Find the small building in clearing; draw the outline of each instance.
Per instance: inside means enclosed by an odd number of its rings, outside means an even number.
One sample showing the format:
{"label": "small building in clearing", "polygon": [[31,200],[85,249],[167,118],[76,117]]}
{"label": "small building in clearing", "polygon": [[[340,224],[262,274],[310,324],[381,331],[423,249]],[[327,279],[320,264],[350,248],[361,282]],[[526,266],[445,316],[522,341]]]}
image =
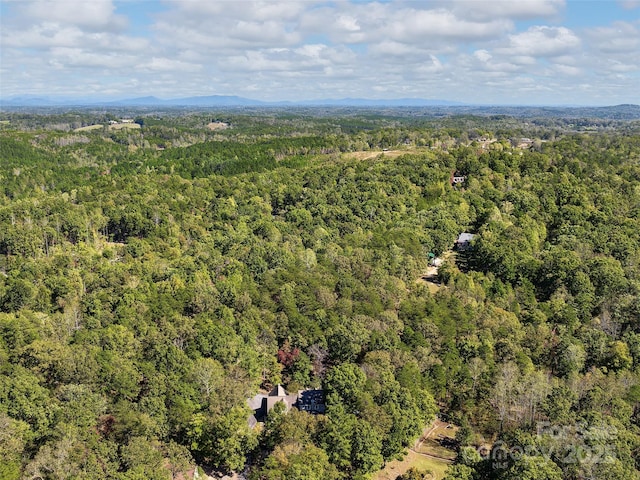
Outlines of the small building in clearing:
{"label": "small building in clearing", "polygon": [[453,172],[452,172],[450,180],[451,185],[458,185],[464,183],[466,180],[466,176],[461,173],[457,171]]}
{"label": "small building in clearing", "polygon": [[471,243],[475,237],[475,235],[467,232],[462,232],[459,236],[455,243],[455,247],[458,251],[462,251],[466,250],[470,247]]}

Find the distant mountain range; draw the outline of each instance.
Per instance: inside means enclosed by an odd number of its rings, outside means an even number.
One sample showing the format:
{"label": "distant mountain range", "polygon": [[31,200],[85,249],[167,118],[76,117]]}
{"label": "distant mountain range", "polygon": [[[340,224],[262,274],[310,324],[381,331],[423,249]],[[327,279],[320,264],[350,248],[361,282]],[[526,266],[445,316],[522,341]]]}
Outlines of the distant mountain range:
{"label": "distant mountain range", "polygon": [[265,108],[372,108],[380,110],[404,107],[419,109],[425,114],[438,116],[459,115],[504,115],[523,118],[544,117],[574,119],[593,118],[615,120],[640,120],[640,106],[633,104],[606,106],[557,106],[475,105],[446,100],[413,98],[387,99],[374,99],[352,98],[268,102],[236,96],[219,95],[205,96],[196,96],[172,99],[162,99],[152,96],[111,100],[101,100],[94,98],[52,98],[33,95],[24,95],[0,99],[0,108],[21,109],[47,109],[92,108],[137,109],[150,110],[168,108],[252,108],[256,109]]}
{"label": "distant mountain range", "polygon": [[0,106],[7,107],[24,107],[31,106],[35,107],[50,106],[149,106],[168,107],[172,106],[217,107],[254,106],[356,106],[395,107],[404,106],[413,107],[436,106],[450,106],[463,105],[462,103],[446,100],[433,100],[417,98],[385,99],[369,99],[355,98],[268,102],[236,96],[217,95],[207,96],[199,96],[171,99],[162,99],[152,96],[106,101],[91,99],[83,99],[53,98],[25,95],[0,99]]}

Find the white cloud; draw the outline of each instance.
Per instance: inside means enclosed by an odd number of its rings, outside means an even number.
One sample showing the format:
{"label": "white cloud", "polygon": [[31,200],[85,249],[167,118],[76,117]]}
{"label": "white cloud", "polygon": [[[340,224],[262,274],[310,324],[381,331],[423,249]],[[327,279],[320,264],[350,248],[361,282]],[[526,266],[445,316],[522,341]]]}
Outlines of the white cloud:
{"label": "white cloud", "polygon": [[554,72],[561,75],[574,76],[583,75],[583,69],[570,65],[564,64],[555,64],[553,67]]}
{"label": "white cloud", "polygon": [[133,55],[115,54],[108,54],[97,52],[88,52],[79,48],[57,47],[53,47],[50,52],[49,63],[56,68],[95,67],[114,70],[126,68],[132,68],[136,66],[138,61],[138,57]]}
{"label": "white cloud", "polygon": [[159,39],[167,44],[177,40],[182,47],[194,44],[202,46],[209,45],[219,48],[235,48],[248,47],[265,48],[294,45],[303,40],[295,22],[304,9],[313,6],[312,2],[290,1],[286,2],[189,0],[166,2],[170,9],[159,15],[155,28],[159,35]]}
{"label": "white cloud", "polygon": [[2,35],[2,43],[3,47],[43,48],[51,47],[72,47],[81,43],[84,34],[80,29],[73,27],[61,27],[57,24],[48,22],[44,22],[25,30],[5,30]]}
{"label": "white cloud", "polygon": [[137,70],[147,70],[155,72],[197,72],[202,70],[202,65],[190,63],[178,60],[165,58],[154,57],[149,60],[141,64],[136,67]]}
{"label": "white cloud", "polygon": [[458,15],[464,18],[472,18],[480,20],[485,20],[499,18],[507,18],[515,20],[522,20],[553,17],[557,16],[566,4],[565,0],[495,0],[489,3],[488,2],[469,0],[455,0],[453,1],[442,2],[444,7],[451,7],[453,4],[453,11]]}
{"label": "white cloud", "polygon": [[337,18],[336,25],[338,28],[344,31],[349,32],[360,32],[361,28],[357,19],[352,16],[348,15],[342,15]]}
{"label": "white cloud", "polygon": [[140,51],[147,50],[150,46],[148,40],[107,32],[85,32],[74,26],[61,26],[55,23],[45,22],[21,31],[10,31],[2,35],[2,43],[3,47],[38,49],[44,49],[60,47],[107,50],[114,52]]}
{"label": "white cloud", "polygon": [[640,29],[638,26],[628,22],[618,21],[610,26],[596,27],[587,31],[587,37],[591,46],[595,49],[605,53],[619,53],[638,52],[640,49]]}
{"label": "white cloud", "polygon": [[289,0],[285,2],[261,1],[250,1],[192,0],[180,1],[170,0],[165,2],[170,9],[169,15],[179,21],[187,19],[193,23],[214,21],[218,19],[225,19],[232,18],[263,22],[276,20],[289,21],[296,19],[300,14],[319,2],[294,0]]}
{"label": "white cloud", "polygon": [[443,72],[445,68],[440,60],[434,55],[429,55],[429,61],[419,63],[417,68],[417,72],[421,74],[431,74]]}
{"label": "white cloud", "polygon": [[483,18],[471,18],[449,8],[430,8],[431,3],[426,3],[424,8],[416,8],[420,3],[412,2],[404,3],[394,3],[348,4],[341,9],[329,6],[307,12],[300,19],[301,28],[313,33],[320,32],[330,35],[334,41],[348,43],[360,43],[388,41],[415,43],[427,40],[442,43],[453,40],[470,41],[478,39],[496,38],[513,28],[513,23],[507,18],[494,15]]}
{"label": "white cloud", "polygon": [[299,42],[301,38],[297,32],[287,32],[280,23],[274,21],[256,22],[238,21],[231,29],[226,32],[233,38],[247,42],[253,45],[260,44],[282,44],[291,45]]}
{"label": "white cloud", "polygon": [[[566,0],[498,0],[489,4],[475,0],[398,0],[369,2],[297,0],[286,1],[168,0],[161,3],[138,0],[26,0],[18,2],[2,0],[0,42],[0,92],[3,96],[22,93],[103,92],[121,96],[147,94],[169,97],[205,94],[243,94],[262,99],[290,99],[349,96],[426,96],[476,102],[519,102],[569,101],[570,96],[602,90],[601,97],[630,102],[639,101],[636,82],[640,66],[640,24],[621,14],[618,22],[580,29],[573,18],[571,30],[564,19]],[[138,21],[147,5],[154,7],[142,23]],[[623,2],[625,7],[633,8],[636,0]]]}
{"label": "white cloud", "polygon": [[509,76],[522,71],[522,66],[515,62],[511,61],[507,61],[499,57],[495,57],[487,50],[482,49],[474,51],[472,55],[464,55],[459,58],[458,63],[459,68],[463,68],[470,75],[474,75],[481,74],[493,79],[504,76]]}
{"label": "white cloud", "polygon": [[551,57],[566,54],[579,48],[581,44],[580,38],[572,31],[565,27],[533,26],[526,31],[521,33],[509,35],[509,45],[495,50],[504,54],[518,56],[547,57]]}
{"label": "white cloud", "polygon": [[492,57],[492,55],[486,50],[478,50],[474,52],[474,56],[479,60],[482,62],[487,63]]}
{"label": "white cloud", "polygon": [[442,40],[471,40],[493,38],[508,30],[512,27],[511,22],[501,19],[494,19],[487,21],[471,21],[461,19],[448,10],[420,10],[408,9],[392,16],[390,22],[382,31],[395,40],[404,41],[412,41],[433,39]]}
{"label": "white cloud", "polygon": [[424,55],[424,51],[417,45],[389,40],[384,40],[379,43],[375,44],[369,46],[369,52],[380,60],[393,61],[397,59],[404,62],[408,59],[414,59],[419,56]]}
{"label": "white cloud", "polygon": [[622,0],[618,2],[624,9],[629,10],[640,8],[640,0]]}
{"label": "white cloud", "polygon": [[279,48],[246,51],[243,55],[230,56],[220,61],[220,67],[237,72],[243,71],[260,72],[289,72],[292,76],[301,77],[311,74],[315,75],[323,71],[328,74],[334,74],[340,71],[343,66],[352,64],[355,60],[353,52],[347,49],[341,49],[331,48],[321,44],[308,44],[295,49]]}
{"label": "white cloud", "polygon": [[291,29],[284,23],[278,20],[270,20],[260,21],[226,17],[222,18],[199,19],[195,22],[191,19],[171,18],[171,14],[166,14],[155,24],[154,28],[159,42],[167,48],[185,48],[194,47],[219,49],[215,53],[223,53],[220,49],[227,51],[242,48],[269,48],[295,45],[301,42],[302,38],[299,32]]}
{"label": "white cloud", "polygon": [[87,1],[69,0],[60,1],[52,0],[27,0],[19,4],[27,17],[39,21],[54,22],[64,25],[74,25],[84,29],[92,30],[105,29],[121,30],[127,26],[127,19],[123,16],[115,14],[115,7],[112,0],[91,0]]}

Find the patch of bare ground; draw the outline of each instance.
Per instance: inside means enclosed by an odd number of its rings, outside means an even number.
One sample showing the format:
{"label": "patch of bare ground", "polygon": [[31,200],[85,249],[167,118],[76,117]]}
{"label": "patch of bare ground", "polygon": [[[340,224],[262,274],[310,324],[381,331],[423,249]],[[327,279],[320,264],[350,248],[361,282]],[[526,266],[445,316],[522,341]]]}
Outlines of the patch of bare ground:
{"label": "patch of bare ground", "polygon": [[193,480],[245,480],[244,475],[236,472],[234,472],[227,474],[222,473],[211,468],[200,466],[200,473],[196,469],[193,475]]}
{"label": "patch of bare ground", "polygon": [[[438,266],[430,264],[426,270],[416,279],[416,284],[422,284],[426,285],[429,290],[432,294],[437,292],[441,288],[441,284],[438,279]],[[455,253],[452,251],[447,251],[442,254],[439,258],[444,262],[449,258]]]}
{"label": "patch of bare ground", "polygon": [[207,125],[207,129],[208,128],[213,131],[218,130],[223,130],[228,128],[230,124],[223,122],[212,122]]}

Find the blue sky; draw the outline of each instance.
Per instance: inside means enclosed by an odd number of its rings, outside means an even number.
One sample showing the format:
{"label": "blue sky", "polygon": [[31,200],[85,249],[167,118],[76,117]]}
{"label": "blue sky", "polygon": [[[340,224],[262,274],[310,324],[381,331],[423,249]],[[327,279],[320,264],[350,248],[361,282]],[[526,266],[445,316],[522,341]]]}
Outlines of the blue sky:
{"label": "blue sky", "polygon": [[0,97],[26,95],[111,99],[153,95],[163,98],[218,94],[243,96],[263,100],[293,100],[355,97],[380,99],[413,97],[451,100],[473,104],[580,105],[605,105],[640,102],[640,0],[509,0],[355,1],[143,0],[0,0]]}

